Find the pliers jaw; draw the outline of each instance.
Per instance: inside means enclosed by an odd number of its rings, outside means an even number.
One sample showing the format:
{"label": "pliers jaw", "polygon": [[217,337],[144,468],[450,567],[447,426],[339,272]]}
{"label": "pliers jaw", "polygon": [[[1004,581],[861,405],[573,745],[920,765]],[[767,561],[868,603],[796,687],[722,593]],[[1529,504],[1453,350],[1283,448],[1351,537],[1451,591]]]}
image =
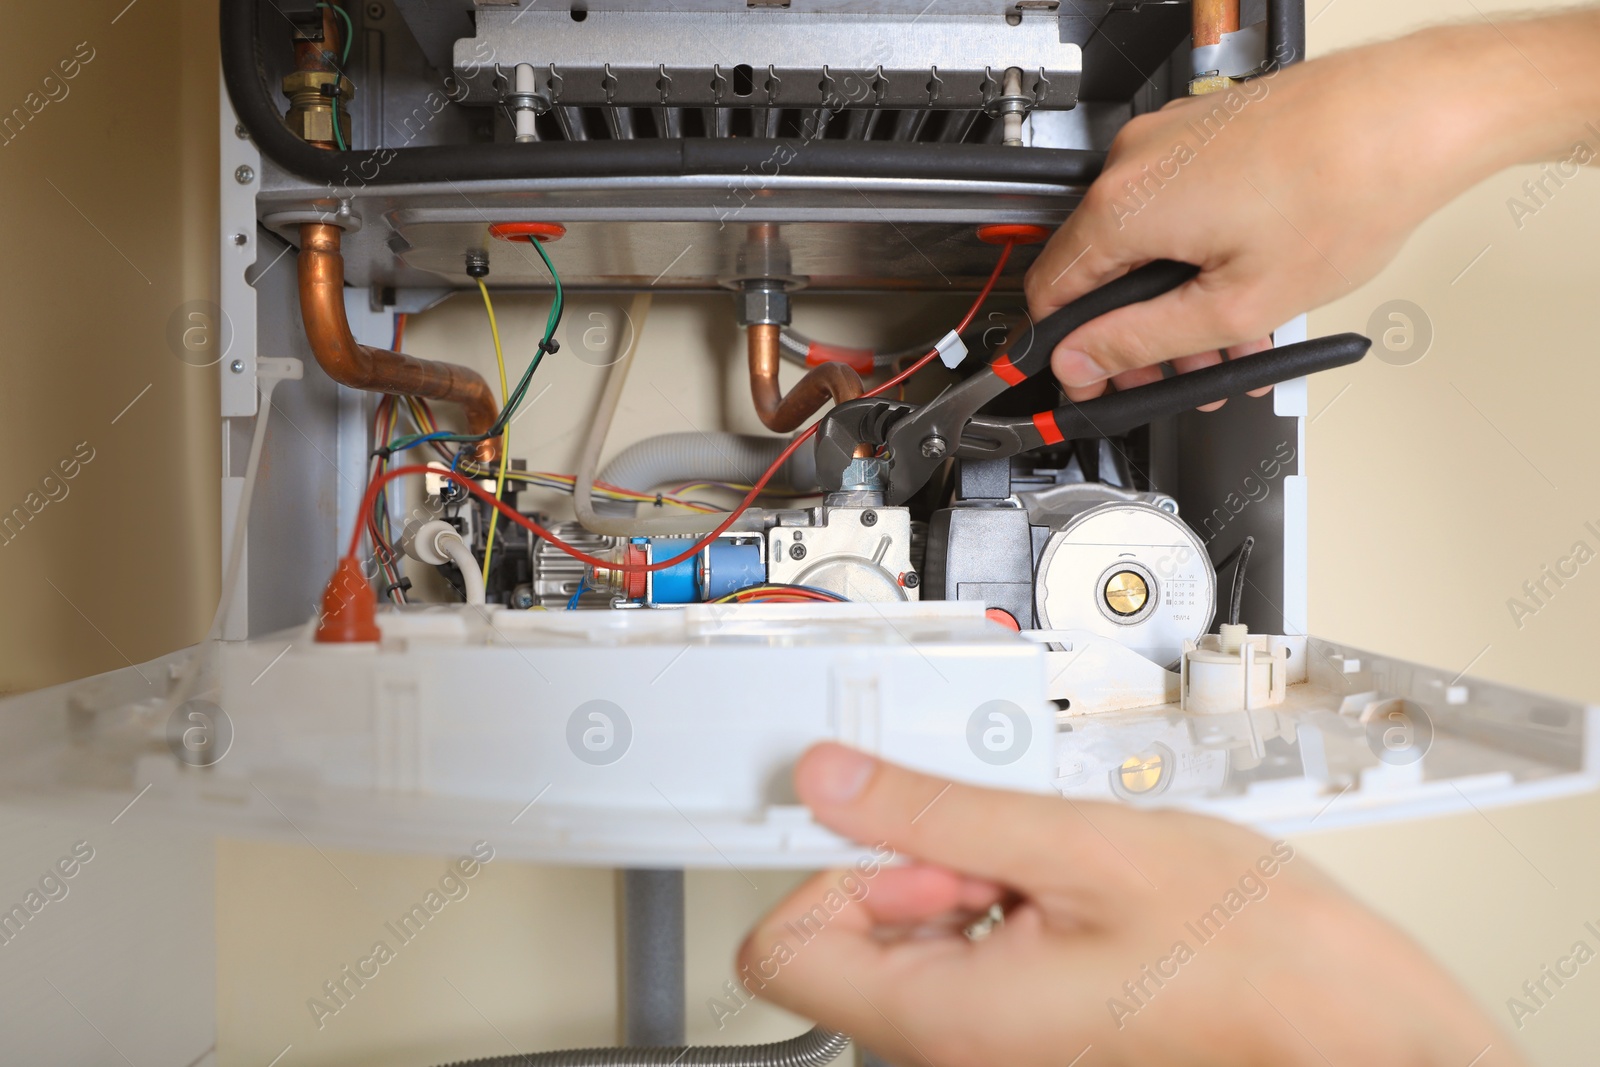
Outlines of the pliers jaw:
{"label": "pliers jaw", "polygon": [[1116,436],[1157,419],[1361,359],[1371,340],[1356,334],[1342,334],[1294,344],[1176,376],[1155,383],[1024,417],[979,416],[979,411],[1000,394],[1047,368],[1053,348],[1080,325],[1109,311],[1156,297],[1194,279],[1196,267],[1158,260],[1114,280],[1019,331],[987,366],[923,406],[877,398],[863,398],[837,406],[822,420],[816,445],[818,481],[825,492],[838,490],[850,461],[865,447],[888,462],[885,504],[904,505],[928,482],[945,458],[1000,459],[1068,440]]}
{"label": "pliers jaw", "polygon": [[[819,487],[826,493],[840,492],[844,487],[846,476],[852,462],[866,454],[875,456],[883,453],[888,444],[890,430],[895,421],[916,410],[916,405],[884,398],[862,398],[841,404],[830,410],[821,422],[814,447]],[[885,486],[885,503],[896,504],[901,502],[891,498],[895,483],[895,457],[888,455],[884,457],[890,480]]]}

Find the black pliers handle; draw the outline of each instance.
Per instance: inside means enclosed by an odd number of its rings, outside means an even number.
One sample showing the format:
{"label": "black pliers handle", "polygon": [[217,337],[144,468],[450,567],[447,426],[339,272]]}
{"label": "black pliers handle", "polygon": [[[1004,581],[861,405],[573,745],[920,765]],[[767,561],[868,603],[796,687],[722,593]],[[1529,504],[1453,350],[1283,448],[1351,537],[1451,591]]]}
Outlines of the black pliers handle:
{"label": "black pliers handle", "polygon": [[1372,342],[1352,332],[1292,344],[1149,384],[1026,417],[979,416],[976,412],[1000,394],[1048,368],[1053,348],[1080,326],[1115,309],[1154,298],[1194,278],[1199,270],[1190,265],[1165,260],[1152,262],[1102,286],[1017,333],[987,367],[923,406],[881,398],[864,398],[836,406],[822,421],[816,445],[818,479],[824,492],[840,489],[846,468],[861,445],[886,449],[889,469],[886,504],[901,505],[925,485],[945,458],[1003,458],[1067,440],[1118,435],[1160,418],[1361,359]]}

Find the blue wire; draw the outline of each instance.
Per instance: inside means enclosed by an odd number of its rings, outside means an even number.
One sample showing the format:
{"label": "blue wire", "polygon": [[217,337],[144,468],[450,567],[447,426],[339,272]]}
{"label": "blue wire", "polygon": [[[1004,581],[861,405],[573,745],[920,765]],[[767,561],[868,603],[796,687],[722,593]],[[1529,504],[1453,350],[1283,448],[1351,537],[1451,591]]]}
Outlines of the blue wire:
{"label": "blue wire", "polygon": [[435,431],[435,432],[423,435],[412,440],[400,439],[405,442],[398,447],[390,446],[392,451],[406,451],[417,447],[430,441],[453,436],[449,431]]}
{"label": "blue wire", "polygon": [[585,575],[580,581],[574,593],[566,605],[566,610],[576,610],[578,606],[580,598],[587,589],[587,576]]}

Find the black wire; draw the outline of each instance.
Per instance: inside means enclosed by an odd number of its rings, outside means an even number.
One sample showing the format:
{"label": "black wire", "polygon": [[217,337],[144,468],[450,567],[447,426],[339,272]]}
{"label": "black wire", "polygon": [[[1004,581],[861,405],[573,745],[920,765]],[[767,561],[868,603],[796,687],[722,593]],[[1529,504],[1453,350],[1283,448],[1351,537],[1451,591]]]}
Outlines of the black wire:
{"label": "black wire", "polygon": [[1215,565],[1215,570],[1220,571],[1227,567],[1230,563],[1234,564],[1234,569],[1229,601],[1228,622],[1234,625],[1239,624],[1248,562],[1255,543],[1254,535],[1248,535],[1231,552]]}

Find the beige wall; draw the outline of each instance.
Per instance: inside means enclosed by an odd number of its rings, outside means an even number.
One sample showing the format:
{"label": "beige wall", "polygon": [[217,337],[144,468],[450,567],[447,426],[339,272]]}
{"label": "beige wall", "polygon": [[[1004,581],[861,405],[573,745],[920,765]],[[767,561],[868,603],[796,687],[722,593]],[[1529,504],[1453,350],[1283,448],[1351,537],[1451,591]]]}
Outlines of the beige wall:
{"label": "beige wall", "polygon": [[[1592,357],[1600,307],[1593,297],[1595,235],[1600,232],[1600,175],[1589,168],[1518,227],[1506,203],[1539,168],[1524,167],[1492,177],[1427,222],[1380,277],[1310,317],[1313,334],[1365,329],[1374,311],[1392,299],[1421,307],[1432,325],[1433,344],[1422,360],[1403,367],[1374,360],[1313,380],[1308,437],[1311,513],[1310,625],[1317,634],[1535,689],[1600,703],[1592,650],[1600,608],[1600,565],[1586,568],[1518,624],[1506,602],[1581,539],[1600,549],[1585,521],[1600,527],[1600,479],[1593,412],[1600,390],[1600,366]],[[1400,825],[1317,835],[1302,842],[1306,852],[1437,954],[1505,1026],[1511,1019],[1505,1001],[1585,935],[1583,923],[1600,917],[1600,796]],[[1515,1034],[1540,1067],[1592,1065],[1600,1035],[1600,976],[1581,973]],[[1481,18],[1468,0],[1334,0],[1311,26],[1313,54],[1400,32],[1403,24]],[[1549,4],[1479,5],[1484,10],[1541,10]]]}
{"label": "beige wall", "polygon": [[[0,361],[5,371],[0,394],[0,509],[38,507],[38,514],[0,549],[0,592],[10,609],[0,615],[0,691],[20,691],[145,660],[198,639],[208,621],[217,591],[218,428],[215,369],[198,369],[179,360],[167,341],[169,318],[186,301],[215,300],[216,138],[215,5],[198,0],[143,0],[116,18],[123,5],[9,5],[0,50],[0,114],[40,109],[0,151]],[[41,483],[81,445],[92,460],[65,482]],[[57,65],[88,56],[70,80]]]}
{"label": "beige wall", "polygon": [[[18,104],[82,40],[96,50],[62,102],[50,104],[0,156],[5,386],[0,504],[20,503],[50,467],[89,440],[96,458],[0,555],[8,611],[0,624],[0,687],[22,689],[143,659],[198,637],[216,592],[215,373],[184,366],[167,347],[167,319],[181,302],[214,298],[214,5],[142,0],[113,24],[121,0],[86,14],[27,4],[8,12],[0,105]],[[1426,311],[1435,335],[1427,357],[1405,368],[1373,361],[1313,384],[1308,470],[1312,477],[1311,626],[1319,634],[1548,691],[1595,700],[1590,645],[1600,604],[1600,572],[1584,571],[1517,628],[1505,603],[1600,518],[1591,411],[1599,389],[1591,276],[1600,191],[1588,173],[1518,229],[1505,208],[1526,174],[1495,177],[1426,224],[1382,277],[1312,317],[1313,332],[1363,328],[1379,304],[1406,298]],[[613,1038],[612,877],[607,873],[491,863],[462,900],[342,1012],[316,1029],[304,1000],[369,946],[384,921],[438,879],[442,859],[316,852],[286,845],[224,842],[217,858],[219,1063],[265,1064],[291,1043],[295,1065],[358,1064],[377,1052],[398,1065]],[[1322,834],[1299,843],[1354,891],[1413,932],[1504,1019],[1504,1000],[1600,917],[1600,800],[1587,798],[1420,823]],[[755,891],[733,874],[691,875],[691,1036],[750,1041],[791,1032],[799,1023],[753,1007],[717,1035],[703,1003],[719,986],[742,928],[792,877],[759,874]],[[1312,0],[1314,52],[1400,31],[1401,23],[1478,18],[1471,3]],[[1584,972],[1518,1035],[1541,1067],[1593,1063],[1600,976]],[[727,338],[700,336],[721,361],[689,370],[711,390],[699,419],[736,410],[719,387],[736,363]],[[425,355],[475,314],[459,300],[416,323],[413,346]],[[540,419],[554,466],[576,402]],[[531,331],[538,302],[507,300],[511,330]],[[690,312],[668,300],[658,311],[658,325]]]}

